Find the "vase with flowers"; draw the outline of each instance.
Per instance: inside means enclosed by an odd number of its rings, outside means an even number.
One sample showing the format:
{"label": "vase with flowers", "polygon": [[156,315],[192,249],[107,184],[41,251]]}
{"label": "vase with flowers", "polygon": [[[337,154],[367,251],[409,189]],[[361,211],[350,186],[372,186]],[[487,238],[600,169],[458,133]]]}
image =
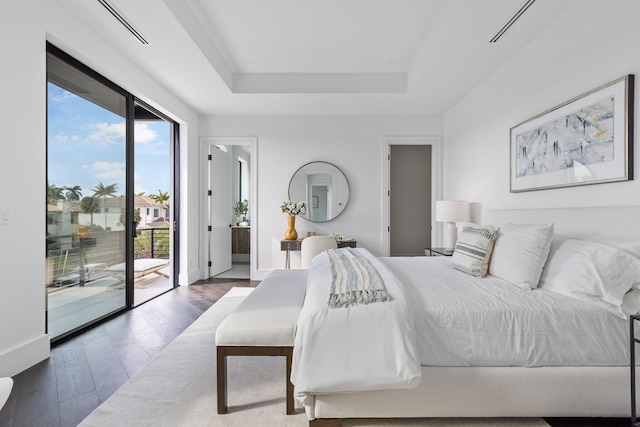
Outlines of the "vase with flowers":
{"label": "vase with flowers", "polygon": [[295,219],[297,215],[304,215],[306,212],[306,203],[303,201],[296,202],[288,201],[284,201],[280,206],[281,211],[288,214],[287,221],[287,230],[285,231],[284,240],[296,240],[298,236],[297,232],[295,229]]}

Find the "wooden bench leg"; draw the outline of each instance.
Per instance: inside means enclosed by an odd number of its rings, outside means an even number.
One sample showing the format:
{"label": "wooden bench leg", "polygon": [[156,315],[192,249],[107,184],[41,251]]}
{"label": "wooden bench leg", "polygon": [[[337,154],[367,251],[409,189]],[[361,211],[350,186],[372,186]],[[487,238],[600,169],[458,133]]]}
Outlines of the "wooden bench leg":
{"label": "wooden bench leg", "polygon": [[217,400],[218,414],[225,414],[228,412],[227,403],[227,361],[225,349],[217,346]]}
{"label": "wooden bench leg", "polygon": [[227,395],[227,356],[285,356],[286,360],[286,415],[295,415],[294,391],[294,387],[290,380],[292,367],[293,347],[277,347],[245,346],[217,346],[217,398],[218,414],[225,414],[228,412]]}
{"label": "wooden bench leg", "polygon": [[291,382],[292,359],[293,349],[292,347],[286,347],[285,353],[286,359],[286,411],[287,415],[295,415],[294,392],[294,386]]}

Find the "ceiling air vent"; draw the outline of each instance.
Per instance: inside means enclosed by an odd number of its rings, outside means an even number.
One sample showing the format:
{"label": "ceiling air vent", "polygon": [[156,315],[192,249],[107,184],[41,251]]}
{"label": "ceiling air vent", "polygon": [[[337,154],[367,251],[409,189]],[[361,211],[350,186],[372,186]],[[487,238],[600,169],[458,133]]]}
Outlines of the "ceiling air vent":
{"label": "ceiling air vent", "polygon": [[105,7],[110,14],[114,17],[143,45],[149,45],[149,43],[139,31],[130,23],[126,17],[107,0],[97,0],[101,5]]}
{"label": "ceiling air vent", "polygon": [[493,37],[489,42],[492,43],[496,43],[509,28],[521,17],[524,13],[536,0],[527,0],[521,7],[507,22]]}

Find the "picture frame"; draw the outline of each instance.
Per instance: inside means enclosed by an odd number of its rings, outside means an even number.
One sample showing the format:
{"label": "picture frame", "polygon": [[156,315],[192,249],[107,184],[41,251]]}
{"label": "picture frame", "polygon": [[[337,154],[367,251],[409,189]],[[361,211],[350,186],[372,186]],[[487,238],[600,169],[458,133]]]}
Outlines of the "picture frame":
{"label": "picture frame", "polygon": [[633,180],[633,113],[634,75],[627,75],[568,101],[510,128],[510,189],[511,193],[593,184]]}
{"label": "picture frame", "polygon": [[312,208],[318,208],[318,196],[312,196]]}

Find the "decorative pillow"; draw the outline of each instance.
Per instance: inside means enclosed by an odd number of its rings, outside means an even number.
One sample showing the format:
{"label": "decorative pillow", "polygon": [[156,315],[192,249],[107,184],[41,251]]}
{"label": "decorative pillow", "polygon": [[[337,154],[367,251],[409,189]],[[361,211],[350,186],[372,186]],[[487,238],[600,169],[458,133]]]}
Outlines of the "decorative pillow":
{"label": "decorative pillow", "polygon": [[598,305],[623,318],[638,305],[638,298],[633,291],[626,295],[629,290],[640,285],[640,259],[630,255],[626,252],[615,247],[595,242],[571,239],[555,238],[552,243],[551,252],[540,281],[541,288],[562,294]]}
{"label": "decorative pillow", "polygon": [[452,264],[454,268],[476,277],[483,277],[488,273],[489,262],[498,233],[498,228],[491,226],[479,226],[474,224],[468,223],[463,228],[458,238],[452,258]]}
{"label": "decorative pillow", "polygon": [[553,225],[507,224],[500,229],[494,248],[489,270],[489,274],[503,279],[519,287],[532,289],[537,287],[541,273],[548,256],[553,234]]}

